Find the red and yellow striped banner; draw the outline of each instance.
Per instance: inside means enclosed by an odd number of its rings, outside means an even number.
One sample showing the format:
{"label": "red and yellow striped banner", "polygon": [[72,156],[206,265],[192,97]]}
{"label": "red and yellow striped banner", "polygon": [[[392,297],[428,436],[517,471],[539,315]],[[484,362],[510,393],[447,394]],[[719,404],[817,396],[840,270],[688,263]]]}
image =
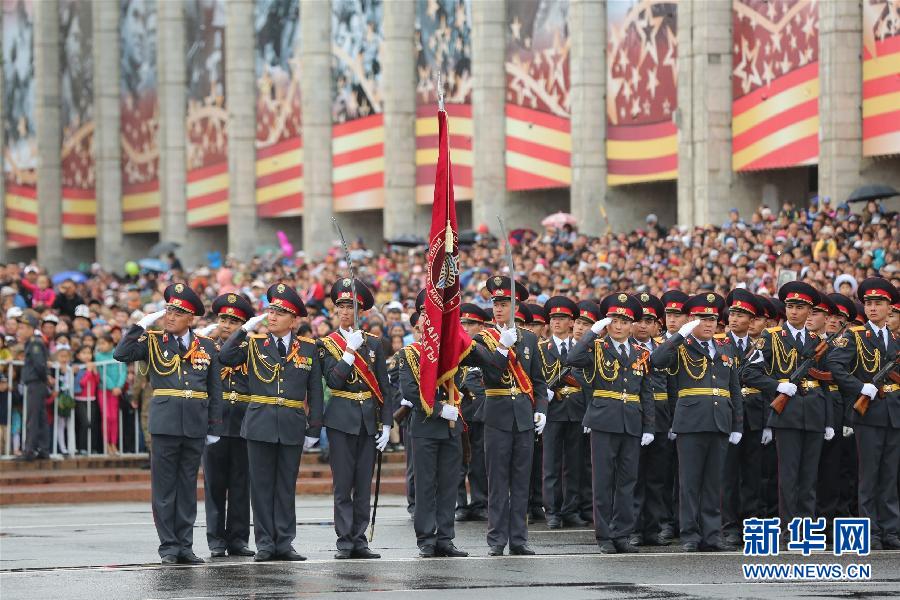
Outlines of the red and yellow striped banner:
{"label": "red and yellow striped banner", "polygon": [[332,179],[334,211],[346,211],[380,209],[384,208],[384,123],[382,114],[376,114],[339,124],[335,124],[332,129]]}
{"label": "red and yellow striped banner", "polygon": [[192,170],[187,173],[187,225],[194,228],[224,225],[228,223],[229,201],[229,185],[228,166],[227,162],[221,162],[201,168]]}
{"label": "red and yellow striped banner", "polygon": [[28,186],[12,185],[7,182],[5,196],[5,224],[8,248],[24,248],[36,246],[38,237],[37,190],[35,186]]}
{"label": "red and yellow striped banner", "polygon": [[571,183],[571,139],[569,119],[508,103],[506,107],[506,188],[511,191],[568,187]]}
{"label": "red and yellow striped banner", "polygon": [[818,159],[818,98],[819,92],[818,61],[794,70],[772,81],[771,85],[762,87],[734,101],[732,126],[733,138],[733,170],[740,171],[779,168],[815,164]]}
{"label": "red and yellow striped banner", "polygon": [[266,218],[296,216],[302,214],[303,198],[303,149],[301,137],[295,137],[256,150],[256,197],[258,216]]}
{"label": "red and yellow striped banner", "polygon": [[161,228],[159,181],[153,180],[145,183],[123,185],[122,205],[123,209],[123,232],[128,234],[135,233],[147,233],[158,232]]}
{"label": "red and yellow striped banner", "polygon": [[[450,148],[453,159],[451,166],[453,170],[454,195],[456,200],[471,200],[473,196],[472,177],[473,156],[472,147],[472,108],[470,104],[449,104],[444,105],[449,121],[449,138]],[[437,106],[421,106],[417,108],[416,130],[416,200],[418,204],[432,204],[438,154],[438,122],[436,118]]]}
{"label": "red and yellow striped banner", "polygon": [[864,46],[862,107],[863,125],[863,155],[868,156],[900,154],[900,34],[880,41],[874,41],[875,56]]}
{"label": "red and yellow striped banner", "polygon": [[62,190],[62,231],[64,239],[83,239],[96,237],[96,217],[97,207],[95,189],[64,188]]}
{"label": "red and yellow striped banner", "polygon": [[625,126],[607,124],[607,184],[611,186],[677,179],[678,157],[677,129],[674,123],[668,121],[650,124]]}

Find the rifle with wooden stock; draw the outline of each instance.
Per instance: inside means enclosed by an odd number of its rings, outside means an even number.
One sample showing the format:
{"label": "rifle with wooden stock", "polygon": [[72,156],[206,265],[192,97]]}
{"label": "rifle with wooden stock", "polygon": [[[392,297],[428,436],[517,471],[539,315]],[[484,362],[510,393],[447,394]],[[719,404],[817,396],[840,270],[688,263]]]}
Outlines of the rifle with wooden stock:
{"label": "rifle with wooden stock", "polygon": [[[832,382],[833,378],[830,372],[819,370],[811,366],[823,358],[828,348],[832,341],[842,334],[847,325],[846,321],[837,331],[830,334],[823,340],[807,355],[802,357],[802,361],[791,374],[788,381],[795,384],[807,374],[812,378],[822,382]],[[770,404],[771,408],[779,415],[781,415],[791,396],[780,393]]]}
{"label": "rifle with wooden stock", "polygon": [[[883,399],[885,394],[882,386],[888,378],[896,384],[900,384],[900,373],[894,370],[896,367],[900,366],[900,353],[894,361],[890,361],[875,374],[871,383],[879,388],[878,397]],[[860,394],[855,403],[853,408],[863,417],[867,411],[871,400],[867,394]]]}

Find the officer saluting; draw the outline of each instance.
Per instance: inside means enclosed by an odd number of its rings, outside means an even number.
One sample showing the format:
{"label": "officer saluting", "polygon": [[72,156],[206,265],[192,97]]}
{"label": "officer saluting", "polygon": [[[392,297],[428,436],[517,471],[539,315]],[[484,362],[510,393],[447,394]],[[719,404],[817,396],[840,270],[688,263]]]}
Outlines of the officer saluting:
{"label": "officer saluting", "polygon": [[864,303],[864,315],[868,320],[865,325],[855,327],[832,343],[834,347],[828,354],[827,363],[845,399],[854,404],[861,395],[868,397],[869,405],[863,414],[852,408],[848,412],[851,416],[858,449],[859,477],[858,495],[860,516],[871,519],[872,549],[900,549],[900,507],[897,482],[900,459],[900,384],[890,377],[883,381],[873,381],[874,375],[891,362],[896,361],[900,346],[898,334],[889,331],[887,325],[891,305],[900,302],[900,292],[888,281],[879,277],[872,277],[862,281],[857,290],[857,295]]}
{"label": "officer saluting", "polygon": [[692,296],[683,306],[683,311],[696,319],[686,323],[650,355],[653,368],[666,369],[670,379],[669,388],[677,390],[677,401],[673,415],[673,426],[678,454],[680,491],[679,495],[681,540],[683,550],[688,552],[726,550],[732,549],[720,540],[722,473],[727,443],[738,444],[742,435],[742,401],[737,372],[738,363],[730,345],[712,341],[725,301],[715,293]]}
{"label": "officer saluting", "polygon": [[[146,316],[130,329],[117,346],[113,357],[120,362],[147,361],[153,394],[150,406],[149,427],[154,442],[151,457],[151,479],[153,516],[160,542],[159,553],[163,564],[187,563],[192,564],[204,563],[192,550],[192,537],[197,505],[197,478],[205,440],[212,445],[217,442],[222,423],[222,392],[218,347],[212,339],[195,334],[190,328],[194,318],[205,313],[202,301],[188,285],[179,283],[168,286],[164,292],[167,309]],[[145,330],[165,314],[164,331],[149,331]]]}
{"label": "officer saluting", "polygon": [[[282,560],[297,561],[306,560],[291,547],[296,534],[295,489],[302,450],[317,443],[322,424],[323,394],[321,379],[321,362],[317,359],[315,341],[294,334],[300,318],[306,316],[306,309],[298,294],[289,284],[277,283],[267,290],[268,313],[251,318],[223,344],[221,356],[222,364],[236,369],[246,364],[250,399],[240,432],[247,441],[254,523],[254,533],[257,549],[256,561]],[[268,335],[249,335],[263,319],[267,319]]]}
{"label": "officer saluting", "polygon": [[338,537],[336,559],[361,558],[380,558],[379,554],[370,551],[365,533],[370,519],[370,501],[376,449],[380,452],[386,447],[393,420],[389,389],[386,361],[380,339],[354,328],[354,287],[359,311],[369,310],[374,304],[373,294],[362,281],[345,278],[333,283],[330,294],[339,318],[339,329],[322,339],[319,355],[323,360],[323,370],[326,384],[332,392],[325,416],[330,451],[329,455],[333,477],[335,530]]}
{"label": "officer saluting", "polygon": [[[546,422],[547,390],[538,355],[536,335],[522,327],[510,328],[511,282],[509,277],[495,276],[488,280],[487,287],[493,299],[493,315],[499,329],[484,329],[475,340],[490,352],[490,359],[480,363],[485,387],[485,401],[479,414],[483,418],[488,486],[488,525],[487,540],[490,556],[501,556],[508,542],[511,554],[533,555],[534,551],[527,545],[528,538],[527,523],[528,497],[535,433],[541,434]],[[517,281],[515,288],[517,307],[528,297],[528,290]]]}
{"label": "officer saluting", "polygon": [[[649,375],[649,351],[630,340],[632,322],[642,318],[642,305],[633,297],[623,293],[607,296],[600,305],[600,314],[605,317],[593,324],[590,331],[581,338],[568,358],[568,364],[584,370],[584,376],[591,389],[591,398],[582,424],[591,429],[591,453],[593,469],[593,505],[595,533],[600,552],[605,554],[638,552],[629,538],[634,528],[634,490],[637,478],[641,446],[649,445],[654,439],[655,413]],[[609,335],[603,339],[597,337],[606,328]]]}
{"label": "officer saluting", "polygon": [[[247,445],[246,440],[241,437],[241,427],[249,400],[247,363],[234,367],[221,368],[221,375],[223,398],[221,440],[205,448],[203,458],[207,535],[208,544],[213,557],[224,557],[226,552],[233,556],[253,556],[254,552],[248,548],[250,529],[250,496]],[[224,342],[250,318],[256,313],[244,296],[231,293],[218,296],[213,302],[211,312],[217,316],[217,334],[219,342]]]}

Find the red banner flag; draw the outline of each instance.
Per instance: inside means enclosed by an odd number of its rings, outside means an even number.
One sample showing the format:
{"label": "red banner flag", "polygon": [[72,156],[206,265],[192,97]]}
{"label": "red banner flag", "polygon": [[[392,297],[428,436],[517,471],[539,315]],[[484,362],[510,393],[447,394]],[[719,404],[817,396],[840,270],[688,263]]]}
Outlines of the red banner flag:
{"label": "red banner flag", "polygon": [[449,402],[458,406],[460,395],[453,379],[460,362],[470,350],[473,343],[461,328],[459,309],[460,305],[459,258],[457,223],[449,150],[447,115],[443,109],[438,111],[439,136],[439,152],[436,172],[425,286],[426,294],[424,310],[421,316],[422,330],[420,365],[420,393],[423,409],[430,415],[434,407],[437,389],[442,386],[448,394]]}

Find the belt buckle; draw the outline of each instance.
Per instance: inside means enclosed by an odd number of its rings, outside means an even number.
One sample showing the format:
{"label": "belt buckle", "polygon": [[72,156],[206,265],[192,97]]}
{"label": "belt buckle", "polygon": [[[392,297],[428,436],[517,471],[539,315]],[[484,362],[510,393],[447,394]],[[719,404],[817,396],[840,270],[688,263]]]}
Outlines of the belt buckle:
{"label": "belt buckle", "polygon": [[719,396],[719,388],[712,388],[713,395],[715,396]]}
{"label": "belt buckle", "polygon": [[520,392],[519,388],[514,386],[510,388],[510,394],[514,396],[519,394]]}
{"label": "belt buckle", "polygon": [[362,402],[365,400],[365,395],[363,391],[360,391],[355,394],[357,401]]}
{"label": "belt buckle", "polygon": [[742,388],[741,389],[741,395],[747,397],[745,396],[749,395],[749,388],[745,387],[744,387]]}
{"label": "belt buckle", "polygon": [[185,390],[184,391],[184,397],[187,398],[191,398],[193,395],[193,390],[189,389]]}
{"label": "belt buckle", "polygon": [[229,394],[229,398],[232,403],[234,403],[237,399],[237,392],[235,391],[231,391]]}
{"label": "belt buckle", "polygon": [[627,396],[628,396],[627,392],[623,391],[621,395],[621,399],[623,402],[627,402]]}
{"label": "belt buckle", "polygon": [[283,398],[279,397],[277,398],[276,399],[276,404],[279,406],[283,406],[285,401],[284,400]]}

